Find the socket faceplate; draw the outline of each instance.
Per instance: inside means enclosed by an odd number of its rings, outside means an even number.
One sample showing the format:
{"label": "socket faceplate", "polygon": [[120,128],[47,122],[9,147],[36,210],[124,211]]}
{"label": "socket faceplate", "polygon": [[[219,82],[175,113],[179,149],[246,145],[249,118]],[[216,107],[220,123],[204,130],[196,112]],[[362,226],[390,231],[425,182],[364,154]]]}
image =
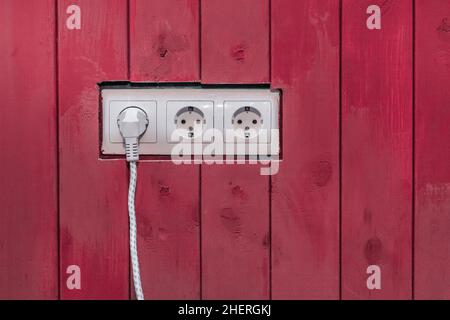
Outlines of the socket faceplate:
{"label": "socket faceplate", "polygon": [[[117,117],[123,109],[133,106],[143,109],[149,117],[149,127],[140,144],[140,155],[170,155],[180,153],[175,150],[180,143],[171,138],[171,133],[178,127],[184,127],[176,120],[197,121],[197,114],[189,113],[189,107],[195,107],[202,113],[205,121],[202,128],[203,137],[198,137],[198,128],[194,128],[197,133],[194,139],[187,139],[183,141],[193,145],[191,151],[193,155],[204,155],[206,158],[213,148],[214,156],[231,155],[275,156],[279,154],[279,135],[275,135],[276,139],[271,138],[271,130],[277,131],[279,127],[279,116],[280,92],[267,89],[240,89],[164,88],[108,89],[101,90],[102,102],[102,121],[103,125],[102,140],[102,155],[121,155],[125,153],[123,142],[117,127]],[[233,122],[237,111],[246,107],[253,107],[261,116],[257,127],[266,130],[269,137],[258,142],[265,145],[259,150],[248,151],[248,141],[234,141],[226,136],[230,134],[225,131],[235,130]],[[255,119],[246,119],[246,114],[241,114],[243,121],[252,121]],[[186,119],[181,119],[179,115],[187,115]],[[253,143],[256,139],[250,139]]]}

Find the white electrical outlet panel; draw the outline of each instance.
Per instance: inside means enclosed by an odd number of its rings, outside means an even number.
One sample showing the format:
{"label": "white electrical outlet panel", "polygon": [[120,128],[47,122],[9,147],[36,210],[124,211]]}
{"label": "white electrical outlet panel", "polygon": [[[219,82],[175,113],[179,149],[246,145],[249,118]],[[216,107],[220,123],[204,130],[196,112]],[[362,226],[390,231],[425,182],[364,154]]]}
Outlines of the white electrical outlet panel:
{"label": "white electrical outlet panel", "polygon": [[121,155],[125,154],[123,142],[117,123],[117,118],[121,111],[129,107],[138,107],[145,111],[149,119],[148,129],[140,141],[140,155],[170,155],[189,153],[196,156],[201,155],[206,156],[242,156],[271,157],[279,155],[280,145],[279,122],[280,92],[267,89],[229,89],[197,88],[146,88],[126,89],[122,88],[112,89],[108,88],[101,91],[102,101],[102,155]]}

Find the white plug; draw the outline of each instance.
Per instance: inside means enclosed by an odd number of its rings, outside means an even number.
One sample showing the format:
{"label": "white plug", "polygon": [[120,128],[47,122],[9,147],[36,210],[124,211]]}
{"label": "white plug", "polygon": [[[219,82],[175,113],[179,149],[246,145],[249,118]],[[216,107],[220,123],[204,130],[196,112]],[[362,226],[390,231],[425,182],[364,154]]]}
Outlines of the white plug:
{"label": "white plug", "polygon": [[147,130],[149,123],[149,119],[145,111],[137,107],[128,107],[121,112],[118,117],[117,121],[120,132],[124,140],[126,153],[126,157],[128,162],[137,162],[139,159],[139,142],[140,138],[144,135]]}

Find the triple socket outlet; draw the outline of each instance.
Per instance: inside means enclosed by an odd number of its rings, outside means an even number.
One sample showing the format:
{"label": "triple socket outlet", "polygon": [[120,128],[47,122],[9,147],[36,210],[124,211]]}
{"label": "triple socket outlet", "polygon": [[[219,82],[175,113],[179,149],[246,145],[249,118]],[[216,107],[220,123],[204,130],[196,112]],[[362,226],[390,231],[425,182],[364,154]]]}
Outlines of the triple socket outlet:
{"label": "triple socket outlet", "polygon": [[172,155],[180,150],[179,143],[191,146],[192,155],[216,156],[231,155],[241,156],[245,155],[262,157],[279,155],[279,124],[280,92],[267,89],[216,89],[184,88],[157,88],[125,89],[102,89],[101,93],[102,101],[102,122],[103,126],[102,151],[103,155],[121,155],[125,153],[122,137],[117,125],[117,118],[122,111],[129,107],[138,107],[146,113],[149,121],[148,129],[140,141],[140,155]]}

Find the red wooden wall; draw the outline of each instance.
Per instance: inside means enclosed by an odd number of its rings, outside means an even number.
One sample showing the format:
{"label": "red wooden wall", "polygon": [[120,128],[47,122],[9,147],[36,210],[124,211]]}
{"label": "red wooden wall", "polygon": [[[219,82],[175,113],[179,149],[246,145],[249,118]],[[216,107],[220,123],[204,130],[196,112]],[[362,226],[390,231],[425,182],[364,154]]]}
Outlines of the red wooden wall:
{"label": "red wooden wall", "polygon": [[[0,126],[4,134],[0,136],[0,299],[133,299],[129,268],[127,200],[128,170],[124,160],[102,159],[99,153],[99,82],[115,80],[142,82],[200,82],[204,84],[267,84],[282,91],[282,138],[283,158],[278,175],[261,176],[257,165],[183,165],[143,161],[139,165],[137,204],[139,250],[143,285],[147,299],[450,299],[450,126],[450,89],[450,3],[446,0],[227,0],[0,0]],[[382,30],[369,30],[366,25],[368,5],[381,6]],[[67,8],[75,4],[81,8],[81,31],[66,28]],[[368,290],[366,269],[372,264],[381,267],[381,290]],[[70,290],[66,284],[68,266],[81,267],[81,290]]]}

